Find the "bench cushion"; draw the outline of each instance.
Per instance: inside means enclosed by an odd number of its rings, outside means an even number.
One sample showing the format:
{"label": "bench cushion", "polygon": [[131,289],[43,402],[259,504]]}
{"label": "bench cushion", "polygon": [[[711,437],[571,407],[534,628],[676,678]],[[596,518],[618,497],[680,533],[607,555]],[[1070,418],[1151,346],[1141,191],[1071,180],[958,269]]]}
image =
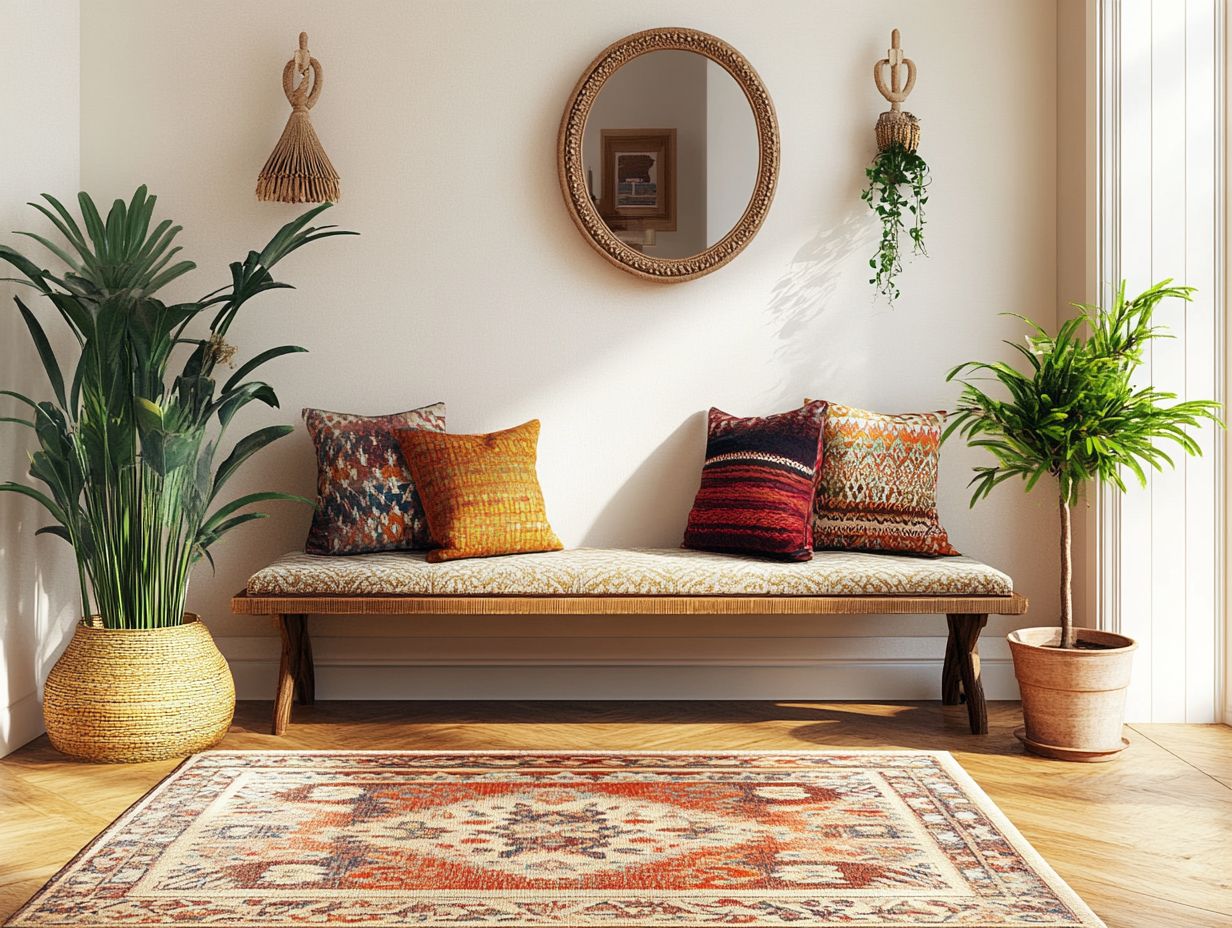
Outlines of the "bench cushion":
{"label": "bench cushion", "polygon": [[246,588],[251,595],[447,595],[644,595],[648,596],[769,595],[799,596],[922,595],[1011,595],[1012,579],[1000,571],[963,556],[939,559],[845,551],[820,551],[808,562],[772,562],[749,557],[678,549],[582,549],[430,563],[422,552],[392,552],[341,557],[290,553],[251,577]]}

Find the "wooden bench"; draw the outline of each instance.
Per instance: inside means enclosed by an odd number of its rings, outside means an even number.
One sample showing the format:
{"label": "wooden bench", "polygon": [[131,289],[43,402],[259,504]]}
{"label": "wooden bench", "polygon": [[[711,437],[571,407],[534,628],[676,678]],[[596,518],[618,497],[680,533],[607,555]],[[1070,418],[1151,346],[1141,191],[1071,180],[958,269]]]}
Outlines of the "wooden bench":
{"label": "wooden bench", "polygon": [[[273,733],[281,736],[289,723],[293,700],[311,705],[315,695],[313,659],[307,618],[311,615],[752,615],[946,615],[948,635],[941,682],[942,703],[954,706],[965,700],[972,734],[984,734],[988,730],[986,705],[980,674],[978,640],[990,614],[1019,615],[1027,612],[1027,599],[1005,587],[1009,578],[964,558],[966,565],[982,569],[1005,583],[986,581],[997,593],[907,595],[894,593],[874,595],[745,594],[663,595],[564,592],[544,594],[470,592],[483,589],[483,566],[462,569],[423,565],[422,558],[412,554],[368,555],[369,561],[291,555],[254,576],[247,588],[232,599],[232,611],[237,614],[274,616],[281,635],[281,657],[275,697]],[[741,586],[782,583],[779,575],[787,575],[795,588],[798,578],[787,574],[795,565],[771,565],[753,561],[747,569],[757,577]],[[542,583],[562,589],[578,583],[567,573],[564,580],[550,575]],[[462,584],[468,592],[403,592],[408,589],[449,587]],[[639,558],[680,558],[677,552],[628,552]],[[589,581],[581,586],[620,587],[621,577],[608,574],[603,583]],[[938,573],[937,562],[916,562],[903,569]],[[521,555],[517,568],[534,571],[533,559],[551,555]],[[295,578],[295,565],[309,562],[307,580]],[[403,569],[411,575],[410,581],[397,577]],[[330,562],[347,561],[332,572]],[[862,555],[866,558],[888,558],[884,555]]]}

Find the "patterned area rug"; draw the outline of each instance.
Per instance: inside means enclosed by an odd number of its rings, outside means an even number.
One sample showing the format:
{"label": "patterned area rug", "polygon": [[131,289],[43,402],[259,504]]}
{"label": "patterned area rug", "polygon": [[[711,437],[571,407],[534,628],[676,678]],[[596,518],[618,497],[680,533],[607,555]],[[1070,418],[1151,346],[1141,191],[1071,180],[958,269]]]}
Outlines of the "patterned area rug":
{"label": "patterned area rug", "polygon": [[169,926],[211,924],[272,928],[307,925],[552,928],[702,926],[1086,926],[1103,925],[1027,843],[947,752],[778,753],[400,752],[209,752],[190,758],[83,850],[8,923],[15,926]]}

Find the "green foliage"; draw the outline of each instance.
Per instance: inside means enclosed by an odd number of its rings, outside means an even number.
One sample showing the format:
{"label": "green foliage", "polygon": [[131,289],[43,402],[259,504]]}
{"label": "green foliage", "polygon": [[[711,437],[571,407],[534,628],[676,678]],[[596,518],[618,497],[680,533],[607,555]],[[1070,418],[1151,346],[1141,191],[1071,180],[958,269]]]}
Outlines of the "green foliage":
{"label": "green foliage", "polygon": [[901,295],[895,278],[902,271],[901,254],[901,240],[904,230],[911,240],[913,253],[926,255],[923,232],[925,222],[924,208],[928,201],[927,190],[930,180],[929,166],[920,155],[895,142],[884,151],[879,152],[865,172],[869,185],[861,194],[862,198],[878,216],[882,229],[877,252],[869,262],[875,276],[868,281],[892,303]]}
{"label": "green foliage", "polygon": [[[246,379],[261,363],[305,349],[286,345],[259,353],[218,386],[214,371],[235,353],[224,339],[241,306],[261,292],[290,286],[273,280],[270,271],[279,260],[311,241],[349,232],[307,224],[331,204],[322,204],[284,226],[264,249],[230,265],[231,284],[194,301],[169,305],[155,298],[158,291],[196,266],[190,261],[175,259],[181,248],[172,244],[181,227],[165,219],[151,229],[156,199],[142,186],[128,203],[116,199],[104,220],[88,194],[78,194],[81,223],[53,196],[32,205],[54,225],[64,243],[32,233],[20,233],[42,244],[67,267],[57,276],[11,248],[0,246],[0,256],[53,305],[77,342],[74,367],[63,367],[37,317],[19,297],[16,303],[46,374],[51,400],[38,400],[13,391],[0,391],[24,406],[26,414],[1,420],[32,429],[37,445],[28,472],[47,492],[19,483],[0,484],[0,491],[18,492],[39,502],[57,523],[40,530],[68,540],[76,554],[84,613],[98,613],[108,628],[152,628],[179,625],[184,611],[190,568],[228,531],[265,514],[240,509],[269,500],[309,501],[285,493],[257,492],[218,506],[218,496],[228,479],[255,453],[292,430],[291,426],[268,426],[239,439],[216,466],[233,416],[252,401],[278,407],[277,395],[267,383]],[[191,335],[189,328],[204,315],[211,315],[207,334]]]}
{"label": "green foliage", "polygon": [[[1074,506],[1088,480],[1103,480],[1124,491],[1123,471],[1128,471],[1145,486],[1147,468],[1158,470],[1174,461],[1158,444],[1170,441],[1190,455],[1202,451],[1188,431],[1217,418],[1218,403],[1202,400],[1173,403],[1175,394],[1133,385],[1133,375],[1142,362],[1144,348],[1154,339],[1169,337],[1151,321],[1158,303],[1165,298],[1191,299],[1192,287],[1172,287],[1167,279],[1127,301],[1123,281],[1110,309],[1077,305],[1078,315],[1062,324],[1054,337],[1028,318],[1020,317],[1030,330],[1025,345],[1007,342],[1026,362],[1020,369],[1002,362],[968,362],[953,369],[946,379],[962,382],[963,390],[945,437],[957,431],[973,446],[988,449],[996,459],[996,465],[976,468],[972,505],[1005,480],[1022,477],[1029,491],[1045,475],[1058,479],[1064,504]],[[1005,400],[989,395],[978,382],[991,380],[1004,389]],[[975,373],[988,376],[965,380]]]}
{"label": "green foliage", "polygon": [[[1189,454],[1201,454],[1201,449],[1189,432],[1207,421],[1219,423],[1217,402],[1201,400],[1174,402],[1175,394],[1132,384],[1149,342],[1170,336],[1151,322],[1157,305],[1166,297],[1190,301],[1193,288],[1172,287],[1167,279],[1127,301],[1123,281],[1110,309],[1077,304],[1078,314],[1061,325],[1055,337],[1027,318],[1019,316],[1029,329],[1025,344],[1006,342],[1027,361],[1023,370],[1002,362],[968,362],[953,369],[946,378],[964,384],[959,404],[942,440],[957,432],[973,447],[987,448],[998,463],[974,469],[972,505],[1005,480],[1020,477],[1029,491],[1046,475],[1056,479],[1059,492],[1061,579],[1060,647],[1077,647],[1072,598],[1071,507],[1079,501],[1084,486],[1091,480],[1107,481],[1124,492],[1123,471],[1129,471],[1145,487],[1147,467],[1160,470],[1174,461],[1158,444],[1170,441]],[[990,395],[979,383],[991,381],[1001,386],[1005,400]]]}

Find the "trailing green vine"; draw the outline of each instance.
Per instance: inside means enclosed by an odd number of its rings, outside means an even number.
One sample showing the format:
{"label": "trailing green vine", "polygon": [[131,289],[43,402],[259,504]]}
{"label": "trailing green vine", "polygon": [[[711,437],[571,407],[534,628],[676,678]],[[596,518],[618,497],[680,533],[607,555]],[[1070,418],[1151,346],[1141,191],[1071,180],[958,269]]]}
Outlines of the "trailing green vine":
{"label": "trailing green vine", "polygon": [[931,180],[928,165],[921,156],[897,141],[878,153],[866,171],[868,186],[860,195],[881,220],[882,231],[877,253],[868,261],[875,275],[868,281],[892,303],[901,295],[896,282],[897,275],[902,271],[902,234],[905,230],[911,240],[913,253],[927,255],[923,235],[925,221],[924,208],[928,201],[927,188]]}

